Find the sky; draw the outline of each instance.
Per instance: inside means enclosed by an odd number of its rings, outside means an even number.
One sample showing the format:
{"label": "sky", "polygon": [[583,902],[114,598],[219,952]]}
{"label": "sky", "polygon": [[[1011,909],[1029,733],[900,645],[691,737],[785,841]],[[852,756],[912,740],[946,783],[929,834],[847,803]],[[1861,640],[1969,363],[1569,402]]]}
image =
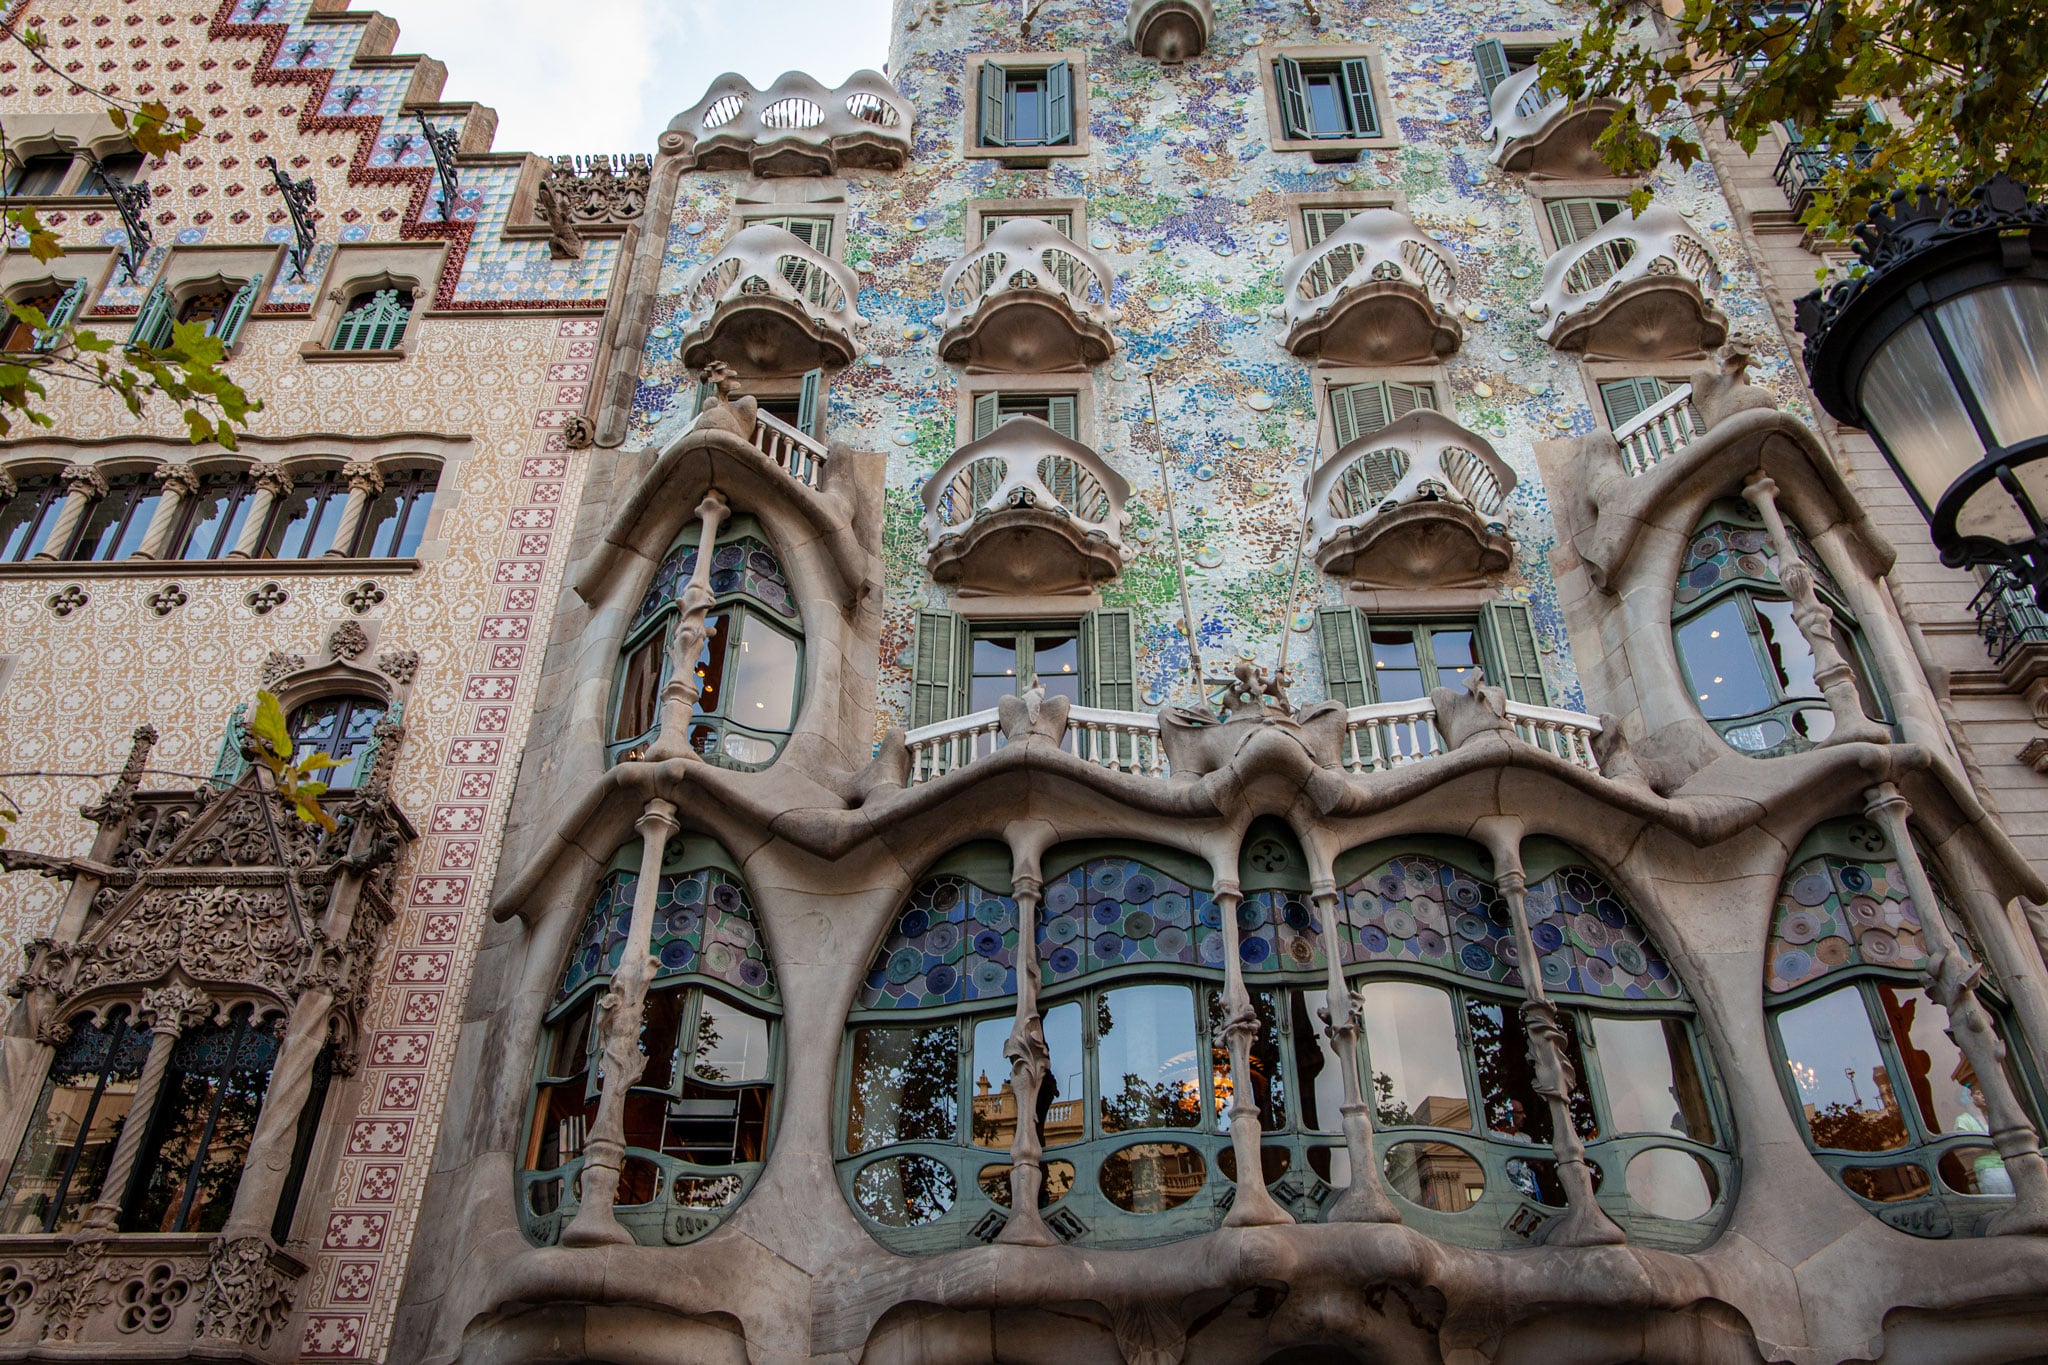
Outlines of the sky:
{"label": "sky", "polygon": [[740,4],[694,0],[448,0],[358,0],[358,8],[379,10],[399,23],[398,53],[423,53],[444,62],[448,71],[443,100],[475,100],[498,111],[495,150],[544,153],[654,152],[657,138],[673,116],[699,101],[716,75],[734,69],[762,88],[785,70],[806,70],[830,88],[861,67],[880,69],[887,56],[889,0],[744,0]]}

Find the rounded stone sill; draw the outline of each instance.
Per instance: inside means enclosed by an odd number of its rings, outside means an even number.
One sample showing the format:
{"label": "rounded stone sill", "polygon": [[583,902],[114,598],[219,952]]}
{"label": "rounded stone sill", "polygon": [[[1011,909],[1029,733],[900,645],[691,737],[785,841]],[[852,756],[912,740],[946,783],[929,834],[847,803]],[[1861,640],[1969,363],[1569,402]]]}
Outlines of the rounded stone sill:
{"label": "rounded stone sill", "polygon": [[422,569],[420,558],[388,559],[326,557],[288,560],[244,558],[190,561],[151,559],[130,559],[111,561],[32,560],[24,563],[0,564],[0,580],[32,579],[230,577],[266,578],[331,575],[353,577],[410,575]]}
{"label": "rounded stone sill", "polygon": [[301,346],[299,354],[304,361],[311,363],[359,361],[366,362],[389,362],[404,360],[408,353],[405,347],[376,349],[340,350],[309,344]]}

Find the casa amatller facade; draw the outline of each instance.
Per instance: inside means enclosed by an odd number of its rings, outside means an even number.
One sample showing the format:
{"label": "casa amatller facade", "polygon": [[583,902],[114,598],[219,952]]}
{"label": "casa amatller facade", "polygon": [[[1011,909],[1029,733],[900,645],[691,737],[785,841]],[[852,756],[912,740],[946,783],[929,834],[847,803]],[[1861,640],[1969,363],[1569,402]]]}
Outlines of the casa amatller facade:
{"label": "casa amatller facade", "polygon": [[[1606,111],[1556,97],[1530,63],[1580,17],[1548,1],[903,0],[885,73],[717,80],[648,148],[560,159],[493,150],[491,111],[441,99],[445,70],[346,0],[27,0],[56,72],[200,114],[207,132],[173,159],[145,159],[52,69],[0,52],[7,188],[61,233],[64,256],[0,255],[0,290],[112,338],[204,322],[262,408],[236,452],[188,445],[173,418],[58,395],[54,425],[0,445],[0,790],[23,812],[0,851],[0,940],[13,969],[0,1044],[0,1360],[523,1362],[1651,1362],[2026,1361],[2047,1332],[2048,621],[2022,593],[1939,567],[1919,515],[1866,436],[1818,417],[1792,352],[1792,302],[1848,253],[1796,224],[1821,164],[1798,138],[1658,172],[1642,215],[1591,149]],[[301,752],[334,757],[333,833],[299,821],[245,749],[257,689],[277,693]]]}

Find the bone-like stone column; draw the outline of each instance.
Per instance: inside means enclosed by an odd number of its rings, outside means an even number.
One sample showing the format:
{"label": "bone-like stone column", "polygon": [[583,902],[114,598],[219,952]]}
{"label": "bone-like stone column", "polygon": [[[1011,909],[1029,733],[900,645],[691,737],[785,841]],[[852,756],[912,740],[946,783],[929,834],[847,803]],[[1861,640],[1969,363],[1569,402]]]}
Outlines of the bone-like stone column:
{"label": "bone-like stone column", "polygon": [[1745,482],[1743,494],[1763,519],[1779,560],[1778,578],[1793,601],[1793,615],[1814,657],[1816,679],[1834,717],[1834,728],[1826,743],[1861,742],[1884,743],[1890,739],[1888,729],[1865,716],[1854,673],[1833,637],[1834,612],[1817,597],[1811,568],[1804,562],[1789,535],[1775,500],[1778,485],[1759,468]]}
{"label": "bone-like stone column", "polygon": [[1011,1216],[995,1240],[1006,1243],[1041,1246],[1057,1241],[1045,1224],[1038,1208],[1044,1181],[1043,1138],[1038,1122],[1038,1101],[1051,1065],[1039,1004],[1040,973],[1035,938],[1043,885],[1034,861],[1033,869],[1013,872],[1012,885],[1018,920],[1017,975],[1017,1008],[1012,1032],[1004,1045],[1004,1054],[1012,1066],[1010,1085],[1017,1115],[1010,1152]]}
{"label": "bone-like stone column", "polygon": [[1338,1059],[1344,1097],[1340,1108],[1351,1182],[1326,1213],[1325,1222],[1395,1223],[1403,1220],[1383,1189],[1373,1143],[1372,1106],[1363,1093],[1357,1045],[1362,1030],[1355,1002],[1343,973],[1338,916],[1338,894],[1333,883],[1317,880],[1312,893],[1322,934],[1328,975],[1327,1004],[1324,1012],[1326,1031]]}
{"label": "bone-like stone column", "polygon": [[330,557],[348,557],[354,554],[354,542],[371,501],[382,491],[384,484],[383,475],[374,463],[367,461],[351,461],[344,465],[342,472],[348,484],[349,491],[334,535],[332,547],[325,553]]}
{"label": "bone-like stone column", "polygon": [[277,500],[289,495],[293,486],[292,475],[282,464],[268,463],[255,465],[249,473],[253,487],[249,508],[236,545],[225,557],[232,558],[252,558],[260,555],[273,508]]}
{"label": "bone-like stone column", "polygon": [[1295,1219],[1272,1198],[1263,1180],[1262,1128],[1251,1080],[1250,1051],[1261,1024],[1243,978],[1238,911],[1243,896],[1236,881],[1219,882],[1213,894],[1224,927],[1226,971],[1225,1004],[1228,1016],[1221,1032],[1228,1051],[1232,1080],[1232,1098],[1227,1113],[1237,1170],[1235,1199],[1223,1222],[1226,1227],[1292,1224]]}
{"label": "bone-like stone column", "polygon": [[99,1196],[88,1212],[83,1226],[92,1231],[116,1232],[123,1199],[144,1139],[152,1125],[148,1121],[155,1107],[178,1038],[186,1028],[202,1022],[212,1013],[215,1004],[197,988],[175,983],[144,992],[137,1013],[138,1020],[148,1024],[152,1032],[150,1046],[118,1138],[102,1180]]}
{"label": "bone-like stone column", "polygon": [[58,477],[66,490],[65,498],[43,547],[33,558],[41,560],[53,560],[62,558],[80,526],[92,502],[106,495],[109,486],[106,478],[95,466],[88,464],[73,464],[64,468]]}
{"label": "bone-like stone column", "polygon": [[161,473],[161,493],[150,523],[141,542],[131,557],[141,559],[159,559],[164,557],[170,548],[168,543],[176,528],[187,500],[197,493],[200,486],[200,476],[188,464],[172,464],[164,467]]}
{"label": "bone-like stone column", "polygon": [[1985,1101],[1991,1140],[2011,1178],[2016,1205],[1985,1220],[1984,1229],[1989,1234],[2048,1233],[2048,1166],[2040,1154],[2038,1136],[2020,1104],[2005,1068],[2006,1047],[1975,989],[1986,969],[1964,957],[1947,923],[1909,830],[1910,805],[1893,783],[1883,781],[1865,792],[1866,814],[1883,828],[1907,883],[1929,952],[1923,980],[1928,993],[1946,1010],[1949,1034],[1969,1063]]}
{"label": "bone-like stone column", "polygon": [[672,629],[666,653],[670,675],[661,692],[659,731],[645,755],[647,761],[699,757],[689,743],[689,729],[702,685],[696,673],[697,659],[710,632],[705,617],[716,596],[708,588],[718,531],[731,510],[722,494],[710,489],[695,511],[701,525],[693,574],[680,595],[682,609]]}
{"label": "bone-like stone column", "polygon": [[598,1110],[585,1142],[579,1210],[562,1232],[561,1245],[573,1247],[632,1243],[633,1237],[617,1220],[613,1207],[624,1159],[624,1110],[628,1091],[643,1072],[647,1058],[640,1041],[647,995],[656,963],[651,958],[651,942],[661,866],[668,840],[679,828],[673,804],[654,797],[635,826],[643,838],[643,855],[620,966],[598,1002],[598,1030],[603,1069]]}

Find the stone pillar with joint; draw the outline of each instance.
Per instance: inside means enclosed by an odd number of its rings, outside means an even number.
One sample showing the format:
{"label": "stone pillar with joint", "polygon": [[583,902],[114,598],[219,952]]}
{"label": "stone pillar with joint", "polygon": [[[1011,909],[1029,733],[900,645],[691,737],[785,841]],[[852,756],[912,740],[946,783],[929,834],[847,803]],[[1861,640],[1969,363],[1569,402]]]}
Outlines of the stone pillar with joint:
{"label": "stone pillar with joint", "polygon": [[1237,1172],[1235,1196],[1223,1226],[1265,1226],[1294,1223],[1293,1217],[1272,1198],[1263,1178],[1262,1128],[1251,1078],[1250,1052],[1261,1026],[1243,977],[1238,916],[1243,894],[1235,880],[1218,883],[1214,893],[1224,930],[1226,1020],[1221,1030],[1228,1053],[1231,1076],[1231,1101],[1227,1113]]}
{"label": "stone pillar with joint", "polygon": [[1833,633],[1834,613],[1817,595],[1812,569],[1802,559],[1785,525],[1776,502],[1777,484],[1759,468],[1746,480],[1742,495],[1762,517],[1779,561],[1778,576],[1792,601],[1793,615],[1813,655],[1816,684],[1820,687],[1834,717],[1834,727],[1826,743],[1862,742],[1885,743],[1891,738],[1887,728],[1865,716],[1853,669],[1840,650]]}
{"label": "stone pillar with joint", "polygon": [[1383,1189],[1373,1143],[1372,1107],[1361,1085],[1358,1044],[1362,1031],[1356,1003],[1344,977],[1338,911],[1339,898],[1333,879],[1315,878],[1312,893],[1325,951],[1328,976],[1327,1003],[1322,1016],[1337,1059],[1344,1092],[1340,1108],[1351,1182],[1325,1214],[1325,1222],[1398,1223],[1403,1219]]}
{"label": "stone pillar with joint", "polygon": [[1893,783],[1883,781],[1865,792],[1866,814],[1883,829],[1906,881],[1929,954],[1923,978],[1927,993],[1943,1007],[1948,1019],[1947,1031],[1974,1073],[1979,1094],[1983,1097],[1990,1138],[2012,1182],[2015,1206],[1986,1218],[1981,1227],[1985,1234],[2048,1233],[2048,1165],[2041,1156],[2037,1133],[2021,1105],[2005,1066],[2006,1048],[1992,1016],[1976,992],[1986,968],[1964,956],[1947,921],[1909,830],[1910,805]]}
{"label": "stone pillar with joint", "polygon": [[731,511],[725,497],[715,489],[709,490],[695,511],[701,525],[693,574],[680,594],[681,610],[671,632],[666,652],[669,677],[661,692],[659,732],[644,756],[647,761],[699,757],[689,742],[689,729],[703,684],[696,671],[699,656],[711,632],[706,613],[716,598],[709,585],[718,532]]}
{"label": "stone pillar with joint", "polygon": [[254,466],[250,472],[250,480],[254,490],[251,496],[249,509],[236,544],[226,557],[233,558],[254,558],[260,555],[273,508],[278,500],[289,495],[293,487],[292,475],[281,463],[265,463]]}
{"label": "stone pillar with joint", "polygon": [[625,1146],[625,1104],[630,1088],[643,1073],[647,1058],[640,1041],[648,991],[657,965],[650,952],[662,861],[668,841],[679,828],[674,806],[663,798],[651,799],[636,826],[643,840],[643,854],[620,965],[597,1004],[596,1030],[602,1069],[598,1111],[588,1131],[583,1152],[578,1210],[561,1234],[561,1245],[571,1247],[631,1244],[634,1238],[617,1220],[613,1207],[623,1166]]}
{"label": "stone pillar with joint", "polygon": [[123,1200],[146,1136],[152,1126],[148,1121],[154,1110],[179,1036],[188,1028],[201,1024],[214,1013],[214,1003],[205,993],[190,985],[174,983],[144,991],[135,1018],[151,1029],[150,1045],[127,1110],[133,1121],[124,1122],[102,1178],[99,1195],[82,1223],[86,1230],[104,1233],[117,1232]]}
{"label": "stone pillar with joint", "polygon": [[1027,870],[1020,856],[1011,878],[1018,923],[1018,945],[1016,954],[1017,1004],[1013,1029],[1002,1050],[1013,1068],[1009,1083],[1017,1114],[1010,1152],[1010,1217],[995,1240],[1011,1244],[1043,1246],[1056,1243],[1039,1212],[1039,1204],[1044,1182],[1043,1137],[1039,1127],[1039,1099],[1050,1071],[1050,1057],[1039,1006],[1040,971],[1036,950],[1036,930],[1043,885],[1035,852]]}
{"label": "stone pillar with joint", "polygon": [[62,558],[84,519],[90,504],[108,493],[108,480],[95,466],[88,464],[75,464],[64,467],[58,478],[65,488],[65,499],[42,549],[32,558],[50,560]]}
{"label": "stone pillar with joint", "polygon": [[325,552],[328,557],[349,557],[355,553],[355,541],[371,502],[383,490],[384,482],[382,472],[374,463],[367,461],[351,461],[344,465],[342,473],[349,490],[334,536],[332,548]]}
{"label": "stone pillar with joint", "polygon": [[198,492],[201,477],[188,464],[165,465],[161,473],[161,493],[149,525],[141,542],[131,557],[141,559],[162,559],[170,550],[169,542],[175,531],[186,502]]}

